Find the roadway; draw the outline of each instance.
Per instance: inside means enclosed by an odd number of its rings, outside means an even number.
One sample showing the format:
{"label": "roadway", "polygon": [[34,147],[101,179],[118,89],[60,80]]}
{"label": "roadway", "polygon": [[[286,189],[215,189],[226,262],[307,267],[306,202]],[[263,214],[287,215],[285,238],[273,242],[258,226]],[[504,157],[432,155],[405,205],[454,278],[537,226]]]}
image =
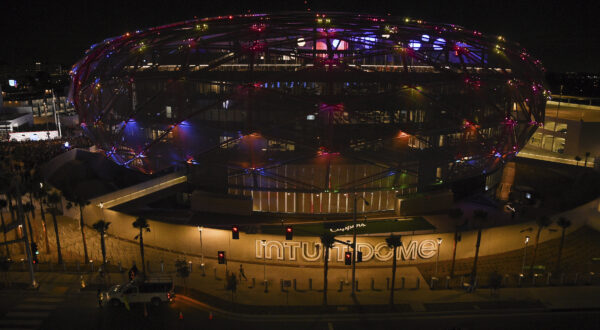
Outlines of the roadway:
{"label": "roadway", "polygon": [[298,315],[291,319],[276,315],[248,320],[229,319],[217,314],[211,315],[202,305],[179,297],[172,304],[146,308],[142,305],[133,305],[129,311],[124,308],[98,308],[95,291],[80,292],[70,291],[63,293],[42,293],[34,291],[0,291],[0,329],[103,329],[111,330],[124,329],[284,329],[288,330],[303,329],[392,329],[400,327],[404,329],[596,329],[600,326],[600,310],[508,312],[489,312],[462,314],[451,312],[432,315],[425,313],[406,315],[398,314],[392,315],[386,314],[376,318],[364,318],[360,315],[337,315],[333,317],[322,315],[305,317]]}

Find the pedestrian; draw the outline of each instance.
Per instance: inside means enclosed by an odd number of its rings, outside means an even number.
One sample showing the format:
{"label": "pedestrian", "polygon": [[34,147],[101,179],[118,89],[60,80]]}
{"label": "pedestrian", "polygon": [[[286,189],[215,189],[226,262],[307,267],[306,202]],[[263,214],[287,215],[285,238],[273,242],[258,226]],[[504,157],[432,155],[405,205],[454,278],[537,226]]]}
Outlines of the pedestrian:
{"label": "pedestrian", "polygon": [[240,264],[239,273],[239,280],[241,281],[243,276],[245,281],[247,281],[247,278],[244,272],[243,266],[244,265]]}
{"label": "pedestrian", "polygon": [[130,281],[133,281],[137,275],[138,273],[138,268],[136,266],[135,261],[132,266],[128,273]]}
{"label": "pedestrian", "polygon": [[102,308],[102,293],[100,288],[97,289],[98,303],[99,307]]}

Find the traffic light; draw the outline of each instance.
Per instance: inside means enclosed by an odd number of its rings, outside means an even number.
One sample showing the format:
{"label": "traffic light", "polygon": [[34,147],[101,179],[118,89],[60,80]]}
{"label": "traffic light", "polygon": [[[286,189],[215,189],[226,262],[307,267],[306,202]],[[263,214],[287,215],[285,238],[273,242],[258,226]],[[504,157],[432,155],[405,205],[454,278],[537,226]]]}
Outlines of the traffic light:
{"label": "traffic light", "polygon": [[232,226],[232,239],[239,239],[239,227],[237,225],[233,225],[235,226]]}
{"label": "traffic light", "polygon": [[293,230],[292,226],[287,226],[286,229],[285,233],[286,239],[287,240],[292,240],[293,238]]}
{"label": "traffic light", "polygon": [[345,252],[345,265],[351,265],[352,263],[352,253],[350,252]]}
{"label": "traffic light", "polygon": [[38,263],[38,258],[39,252],[36,243],[31,243],[31,247],[32,259],[34,264]]}
{"label": "traffic light", "polygon": [[364,261],[362,259],[363,255],[362,251],[357,251],[357,261],[355,262],[360,262]]}
{"label": "traffic light", "polygon": [[225,251],[218,251],[218,264],[225,264]]}

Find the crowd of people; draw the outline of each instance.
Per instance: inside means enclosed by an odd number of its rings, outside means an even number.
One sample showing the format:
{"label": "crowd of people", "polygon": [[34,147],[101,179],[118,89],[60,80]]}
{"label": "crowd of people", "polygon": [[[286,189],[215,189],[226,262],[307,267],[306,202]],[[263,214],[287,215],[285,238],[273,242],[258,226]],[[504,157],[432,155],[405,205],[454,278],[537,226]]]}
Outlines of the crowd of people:
{"label": "crowd of people", "polygon": [[9,172],[30,172],[58,155],[74,148],[89,148],[92,144],[90,140],[82,136],[76,136],[74,137],[65,137],[58,139],[38,141],[14,142],[0,142],[0,161]]}

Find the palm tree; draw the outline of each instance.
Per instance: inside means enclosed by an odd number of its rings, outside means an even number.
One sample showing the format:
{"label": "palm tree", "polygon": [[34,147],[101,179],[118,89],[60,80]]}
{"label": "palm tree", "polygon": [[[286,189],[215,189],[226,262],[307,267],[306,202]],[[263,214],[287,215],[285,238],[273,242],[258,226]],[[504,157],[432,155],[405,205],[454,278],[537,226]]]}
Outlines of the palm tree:
{"label": "palm tree", "polygon": [[480,246],[482,229],[482,225],[487,219],[488,213],[483,210],[475,210],[473,213],[473,218],[476,222],[478,226],[478,231],[476,243],[476,248],[475,253],[474,262],[471,274],[471,288],[475,288],[477,273],[477,266],[479,250]]}
{"label": "palm tree", "polygon": [[5,245],[6,251],[6,255],[9,259],[10,258],[10,254],[8,246],[8,244],[6,244],[7,239],[6,236],[6,228],[3,215],[3,211],[7,206],[8,204],[6,200],[4,199],[0,199],[0,216]]}
{"label": "palm tree", "polygon": [[541,234],[542,229],[549,226],[552,222],[549,217],[545,216],[540,216],[536,221],[538,228],[536,236],[535,245],[533,252],[530,269],[529,276],[533,278],[534,272],[534,267],[536,259],[537,251],[539,243],[539,239]]}
{"label": "palm tree", "polygon": [[83,211],[84,207],[90,204],[90,201],[80,197],[76,196],[76,197],[68,199],[69,203],[67,205],[67,210],[74,206],[78,206],[80,213],[80,227],[83,245],[84,253],[84,263],[87,263],[89,259],[88,254],[87,246],[84,229],[85,227],[83,215]]}
{"label": "palm tree", "polygon": [[451,268],[450,276],[452,277],[454,276],[455,262],[457,244],[459,240],[459,229],[458,220],[461,219],[464,213],[463,213],[462,209],[458,208],[453,208],[455,209],[451,209],[448,213],[448,216],[454,220],[455,230],[453,248],[453,254]]}
{"label": "palm tree", "polygon": [[57,214],[61,211],[58,208],[58,204],[61,203],[62,199],[59,193],[54,192],[49,194],[47,198],[47,203],[49,207],[48,210],[52,216],[56,240],[58,260],[58,264],[63,264],[59,234],[57,222],[56,218]]}
{"label": "palm tree", "polygon": [[561,216],[557,222],[557,225],[562,228],[562,231],[560,243],[558,252],[556,264],[555,273],[558,274],[560,270],[560,264],[563,247],[566,229],[571,226],[571,221]]}
{"label": "palm tree", "polygon": [[328,272],[328,266],[329,252],[335,243],[335,239],[334,235],[327,231],[320,236],[320,238],[323,250],[324,264],[324,273],[323,296],[323,304],[327,306],[327,292],[328,278],[327,280]]}
{"label": "palm tree", "polygon": [[144,250],[143,235],[144,229],[146,232],[150,232],[150,228],[148,223],[146,219],[142,217],[138,217],[132,224],[134,228],[140,229],[139,230],[139,234],[135,236],[134,240],[139,238],[140,244],[140,249],[142,264],[142,271],[145,275],[145,265]]}
{"label": "palm tree", "polygon": [[401,240],[401,236],[395,236],[391,233],[390,237],[386,238],[386,242],[389,248],[394,250],[393,251],[392,274],[391,284],[390,297],[390,305],[394,306],[394,301],[395,279],[396,274],[397,256],[397,248],[401,246],[402,244]]}
{"label": "palm tree", "polygon": [[105,236],[106,232],[108,229],[111,222],[107,222],[103,220],[99,220],[92,225],[93,229],[97,231],[100,235],[101,243],[102,261],[103,269],[105,269],[106,259],[106,255]]}

